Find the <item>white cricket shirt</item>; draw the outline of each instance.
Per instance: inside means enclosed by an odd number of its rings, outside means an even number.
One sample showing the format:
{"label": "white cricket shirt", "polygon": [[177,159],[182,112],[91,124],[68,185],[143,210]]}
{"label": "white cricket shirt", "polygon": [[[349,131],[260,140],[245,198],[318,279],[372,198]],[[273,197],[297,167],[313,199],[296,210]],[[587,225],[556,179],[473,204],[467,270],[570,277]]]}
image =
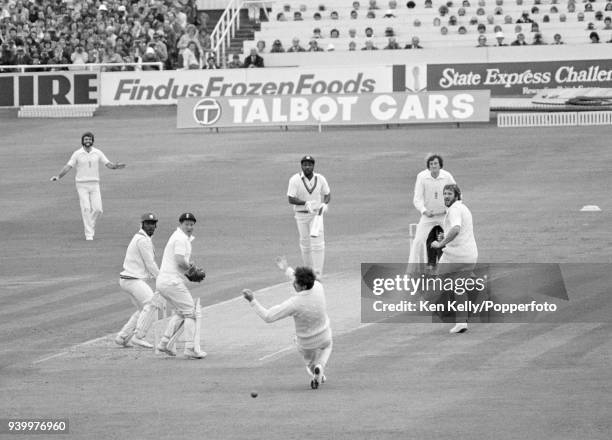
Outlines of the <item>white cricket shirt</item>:
{"label": "white cricket shirt", "polygon": [[140,229],[133,237],[127,249],[123,265],[123,271],[119,274],[122,276],[141,279],[152,278],[156,278],[159,273],[159,269],[154,260],[155,253],[153,243],[151,238],[144,230]]}
{"label": "white cricket shirt", "polygon": [[443,249],[444,254],[449,263],[474,263],[477,261],[478,253],[475,239],[473,229],[472,215],[468,208],[459,200],[453,203],[451,207],[447,208],[447,213],[444,219],[443,228],[445,235],[453,226],[460,226],[459,234],[449,243]]}
{"label": "white cricket shirt", "polygon": [[179,255],[184,256],[186,261],[190,261],[192,249],[191,243],[195,237],[186,235],[179,227],[170,237],[163,252],[160,270],[160,275],[182,278],[184,270],[179,268],[174,255]]}
{"label": "white cricket shirt", "polygon": [[442,169],[437,178],[432,177],[430,170],[427,169],[420,172],[417,176],[414,192],[414,196],[413,203],[415,207],[421,214],[427,210],[432,210],[438,213],[443,213],[445,209],[443,194],[444,185],[456,183],[452,175],[448,172]]}
{"label": "white cricket shirt", "polygon": [[326,300],[323,286],[320,282],[315,281],[314,286],[309,290],[294,293],[291,297],[282,303],[268,309],[264,307],[255,299],[251,301],[251,305],[259,316],[266,322],[270,323],[287,317],[292,316],[294,320],[295,332],[299,346],[306,349],[311,349],[318,348],[331,340],[331,330],[326,308]]}
{"label": "white cricket shirt", "polygon": [[100,161],[104,166],[110,162],[101,150],[92,147],[89,153],[83,148],[80,148],[74,152],[66,164],[74,168],[76,172],[75,179],[76,182],[99,182],[99,167]]}
{"label": "white cricket shirt", "polygon": [[[327,181],[323,175],[314,172],[312,177],[309,181],[303,173],[297,173],[290,178],[288,188],[287,195],[289,196],[298,198],[304,201],[312,201],[318,202],[312,206],[315,211],[323,203],[323,196],[330,194],[330,189]],[[302,205],[293,205],[294,211],[304,211],[305,207]]]}

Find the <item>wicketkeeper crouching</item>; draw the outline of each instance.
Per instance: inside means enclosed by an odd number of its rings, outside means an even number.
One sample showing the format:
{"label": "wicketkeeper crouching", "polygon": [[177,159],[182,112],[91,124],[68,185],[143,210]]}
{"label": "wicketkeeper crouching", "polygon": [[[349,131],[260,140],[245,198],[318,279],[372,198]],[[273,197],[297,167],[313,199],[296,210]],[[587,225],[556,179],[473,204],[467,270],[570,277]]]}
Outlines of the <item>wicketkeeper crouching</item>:
{"label": "wicketkeeper crouching", "polygon": [[304,359],[310,379],[311,388],[316,389],[326,380],[324,371],[332,351],[332,333],[326,307],[325,293],[322,284],[318,281],[312,269],[308,267],[298,267],[294,269],[288,266],[286,258],[280,256],[276,261],[278,268],[283,270],[289,279],[293,281],[294,293],[291,297],[282,303],[268,309],[261,305],[254,297],[254,293],[247,288],[242,291],[243,296],[248,300],[255,311],[265,322],[269,323],[292,316],[294,320],[297,349]]}

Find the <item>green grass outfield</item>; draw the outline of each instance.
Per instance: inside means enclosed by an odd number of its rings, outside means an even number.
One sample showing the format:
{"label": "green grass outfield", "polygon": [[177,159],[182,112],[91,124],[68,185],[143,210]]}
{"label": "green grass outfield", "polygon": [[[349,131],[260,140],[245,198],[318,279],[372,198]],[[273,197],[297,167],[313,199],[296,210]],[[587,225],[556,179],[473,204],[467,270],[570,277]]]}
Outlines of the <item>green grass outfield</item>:
{"label": "green grass outfield", "polygon": [[[612,263],[610,176],[612,165],[609,127],[499,129],[491,125],[382,128],[269,130],[176,131],[174,108],[135,109],[104,109],[92,120],[17,120],[12,112],[0,112],[0,230],[2,235],[0,281],[0,418],[58,417],[70,419],[71,438],[137,439],[141,438],[284,439],[290,438],[379,439],[607,439],[612,429],[610,418],[612,345],[609,303],[584,305],[577,323],[473,325],[466,335],[449,336],[447,324],[361,324],[359,320],[359,263],[364,262],[406,262],[408,257],[408,226],[419,219],[412,205],[413,185],[427,152],[438,151],[463,190],[464,200],[472,212],[482,262],[539,262]],[[198,219],[193,245],[195,259],[207,269],[207,280],[191,289],[205,307],[201,344],[210,356],[200,362],[169,359],[141,350],[115,348],[107,335],[117,331],[131,313],[131,304],[116,284],[126,247],[143,211],[154,210],[161,219],[154,238],[158,257],[181,212],[192,211]],[[243,288],[264,289],[261,300],[269,306],[285,297],[286,284],[272,262],[275,255],[286,254],[293,265],[299,262],[298,234],[285,196],[289,177],[299,170],[299,158],[308,153],[317,158],[316,171],[326,175],[333,193],[326,225],[326,285],[335,340],[326,384],[318,391],[310,390],[301,360],[291,347],[291,321],[265,326],[242,300],[233,300]],[[102,170],[103,215],[94,242],[84,241],[73,172],[57,183],[49,182],[79,145],[82,132],[90,130],[109,159],[128,163],[126,170]],[[571,299],[608,293],[609,285],[576,273],[567,289]],[[578,210],[587,203],[601,206],[601,213],[582,213]]]}

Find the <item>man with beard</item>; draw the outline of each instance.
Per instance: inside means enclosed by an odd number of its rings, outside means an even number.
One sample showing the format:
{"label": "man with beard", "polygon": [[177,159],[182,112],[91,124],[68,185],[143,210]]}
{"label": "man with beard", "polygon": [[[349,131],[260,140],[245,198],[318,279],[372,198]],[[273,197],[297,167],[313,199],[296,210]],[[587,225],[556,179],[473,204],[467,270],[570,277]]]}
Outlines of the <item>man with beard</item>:
{"label": "man with beard", "polygon": [[[461,189],[455,184],[445,185],[443,192],[444,201],[447,211],[443,224],[444,233],[435,241],[431,243],[431,247],[444,250],[439,262],[439,275],[447,274],[451,276],[463,276],[460,274],[470,274],[476,264],[478,257],[478,252],[473,230],[472,214],[461,199]],[[468,330],[467,318],[455,319],[456,323],[449,333],[462,333]]]}
{"label": "man with beard", "polygon": [[80,203],[85,235],[86,240],[93,240],[95,233],[95,227],[97,221],[103,212],[100,189],[99,164],[102,163],[108,168],[113,170],[125,168],[125,164],[117,162],[114,163],[109,160],[101,150],[93,147],[94,141],[94,136],[92,132],[87,132],[82,135],[82,147],[74,152],[67,163],[61,170],[59,174],[51,177],[50,181],[57,181],[67,173],[74,167],[76,171],[75,181]]}

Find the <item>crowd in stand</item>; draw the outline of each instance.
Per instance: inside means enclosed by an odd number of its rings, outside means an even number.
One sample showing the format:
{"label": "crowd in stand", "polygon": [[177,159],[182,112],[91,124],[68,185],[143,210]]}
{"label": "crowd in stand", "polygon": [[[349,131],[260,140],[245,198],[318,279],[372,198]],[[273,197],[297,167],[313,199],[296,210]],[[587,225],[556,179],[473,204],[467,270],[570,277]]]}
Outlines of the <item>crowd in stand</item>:
{"label": "crowd in stand", "polygon": [[[432,0],[423,0],[423,8],[437,10],[432,22],[432,27],[437,28],[442,36],[455,34],[464,35],[468,32],[468,25],[476,27],[475,43],[477,47],[519,45],[564,44],[562,35],[556,32],[551,42],[545,42],[537,23],[551,23],[551,17],[556,16],[561,24],[567,21],[567,14],[576,13],[576,21],[585,23],[585,29],[590,32],[584,42],[599,43],[601,38],[598,32],[612,30],[612,0],[606,0],[605,6],[598,4],[599,10],[594,9],[594,0],[531,0],[532,7],[524,6],[525,10],[517,17],[503,11],[504,0],[445,0],[435,9]],[[299,38],[295,37],[292,46],[286,49],[279,40],[275,41],[269,53],[305,51],[332,51],[336,49],[334,43],[329,43],[323,48],[317,40],[323,39],[335,39],[341,37],[340,32],[333,24],[333,20],[356,20],[364,17],[368,19],[397,17],[399,8],[413,9],[417,6],[414,0],[408,0],[405,5],[398,5],[397,0],[387,0],[384,9],[380,7],[377,0],[365,0],[363,6],[359,1],[354,0],[350,12],[342,11],[345,17],[335,10],[329,10],[322,4],[314,7],[303,4],[297,7],[285,4],[282,11],[275,13],[276,20],[282,22],[311,20],[315,22],[326,22],[328,32],[322,33],[320,24],[316,23],[306,48],[299,45]],[[402,49],[421,48],[419,36],[413,36],[404,44],[399,43],[393,27],[389,26],[383,31],[388,43],[382,49]],[[360,49],[357,38],[362,37],[362,32],[358,32],[356,28],[349,28],[348,33],[349,40],[347,49],[351,51]],[[515,39],[506,41],[503,30],[495,16],[502,16],[505,24],[515,24]],[[371,27],[366,27],[363,33],[365,39],[361,50],[379,50],[372,40],[374,36]],[[421,18],[415,18],[412,24],[415,29],[423,25]],[[593,12],[593,22],[585,22],[585,12]],[[492,32],[495,36],[495,41],[489,44],[485,34]],[[518,6],[524,5],[524,0],[510,0]],[[468,10],[476,11],[473,17],[466,16]],[[532,41],[527,42],[525,36],[532,32]],[[259,41],[260,53],[264,41]],[[486,5],[491,13],[487,15]],[[612,43],[612,32],[611,39],[607,43]]]}
{"label": "crowd in stand", "polygon": [[[12,65],[41,65],[34,70],[61,70],[69,67],[45,67],[52,65],[82,65],[90,63],[123,63],[119,66],[103,67],[106,71],[121,70],[145,70],[158,69],[158,65],[141,65],[142,61],[161,63],[164,69],[207,69],[219,67],[211,48],[210,32],[207,13],[197,11],[193,0],[73,0],[0,0],[0,67]],[[243,63],[234,63],[231,67],[243,67]],[[136,63],[125,68],[124,63]]]}
{"label": "crowd in stand", "polygon": [[[68,67],[45,67],[51,65],[82,65],[90,63],[121,63],[122,66],[103,68],[107,70],[138,69],[159,69],[154,65],[139,65],[143,62],[158,62],[166,69],[216,69],[220,63],[211,50],[210,30],[207,13],[197,11],[193,0],[0,0],[0,66],[15,65],[40,65],[39,70],[67,69]],[[534,15],[544,22],[549,21],[549,14],[558,14],[560,23],[566,19],[557,0],[546,0],[551,4],[543,5],[540,0],[534,0],[534,6],[516,19],[509,15],[504,16],[504,22],[528,27],[533,34],[533,41],[529,43],[525,40],[526,29],[516,27],[516,38],[510,45],[546,44],[538,30]],[[612,0],[607,0],[603,11],[594,11],[590,0],[584,0],[579,4],[574,0],[561,0],[569,2],[563,8],[572,13],[577,11],[577,21],[584,21],[582,10],[595,12],[593,21],[585,25],[590,32],[589,39],[592,43],[599,43],[601,38],[597,30],[612,30]],[[304,4],[294,10],[288,4],[274,17],[279,21],[301,21],[308,12],[314,20],[328,19],[335,20],[340,19],[338,11],[327,11],[324,5],[314,6],[314,13]],[[477,24],[477,46],[489,46],[486,39],[487,25],[493,29],[498,47],[506,45],[501,26],[494,26],[494,16],[484,16],[485,10],[479,6],[476,17],[470,18],[470,24]],[[380,10],[376,0],[369,0],[368,5],[362,7],[358,1],[353,1],[350,20],[361,16],[394,18],[398,4],[396,0],[389,0],[385,11]],[[323,37],[318,26],[305,49],[296,37],[291,47],[285,49],[280,40],[274,41],[269,53],[334,50],[334,44],[328,44],[326,48],[320,47],[317,40]],[[458,35],[466,32],[465,26],[459,26],[456,15],[449,16],[452,0],[438,7],[439,15],[434,18],[433,27],[439,27],[442,36],[455,28]],[[228,67],[263,67],[263,59],[259,54],[266,52],[265,42],[261,41],[256,50],[242,61],[236,56],[228,63]],[[384,32],[389,42],[383,49],[401,49],[393,29],[390,25]],[[366,40],[361,50],[377,50],[372,40],[372,30],[369,26],[365,31]],[[419,37],[414,35],[402,48],[421,48]],[[462,18],[470,5],[470,0],[463,0],[456,14]],[[556,34],[551,44],[563,44],[562,35]],[[500,6],[495,9],[495,14],[503,15],[502,0],[495,0]],[[350,40],[348,50],[359,50],[357,42]],[[341,35],[337,29],[332,29],[329,38],[337,38]],[[422,0],[425,8],[433,8],[432,0]],[[413,0],[406,3],[408,10],[416,6]],[[354,38],[357,30],[349,29],[349,37]],[[484,5],[485,0],[471,0],[479,5]],[[420,26],[420,20],[415,18],[414,27]],[[122,63],[135,63],[130,67],[125,67]],[[547,14],[542,16],[537,5]],[[512,0],[521,5],[524,0]]]}

